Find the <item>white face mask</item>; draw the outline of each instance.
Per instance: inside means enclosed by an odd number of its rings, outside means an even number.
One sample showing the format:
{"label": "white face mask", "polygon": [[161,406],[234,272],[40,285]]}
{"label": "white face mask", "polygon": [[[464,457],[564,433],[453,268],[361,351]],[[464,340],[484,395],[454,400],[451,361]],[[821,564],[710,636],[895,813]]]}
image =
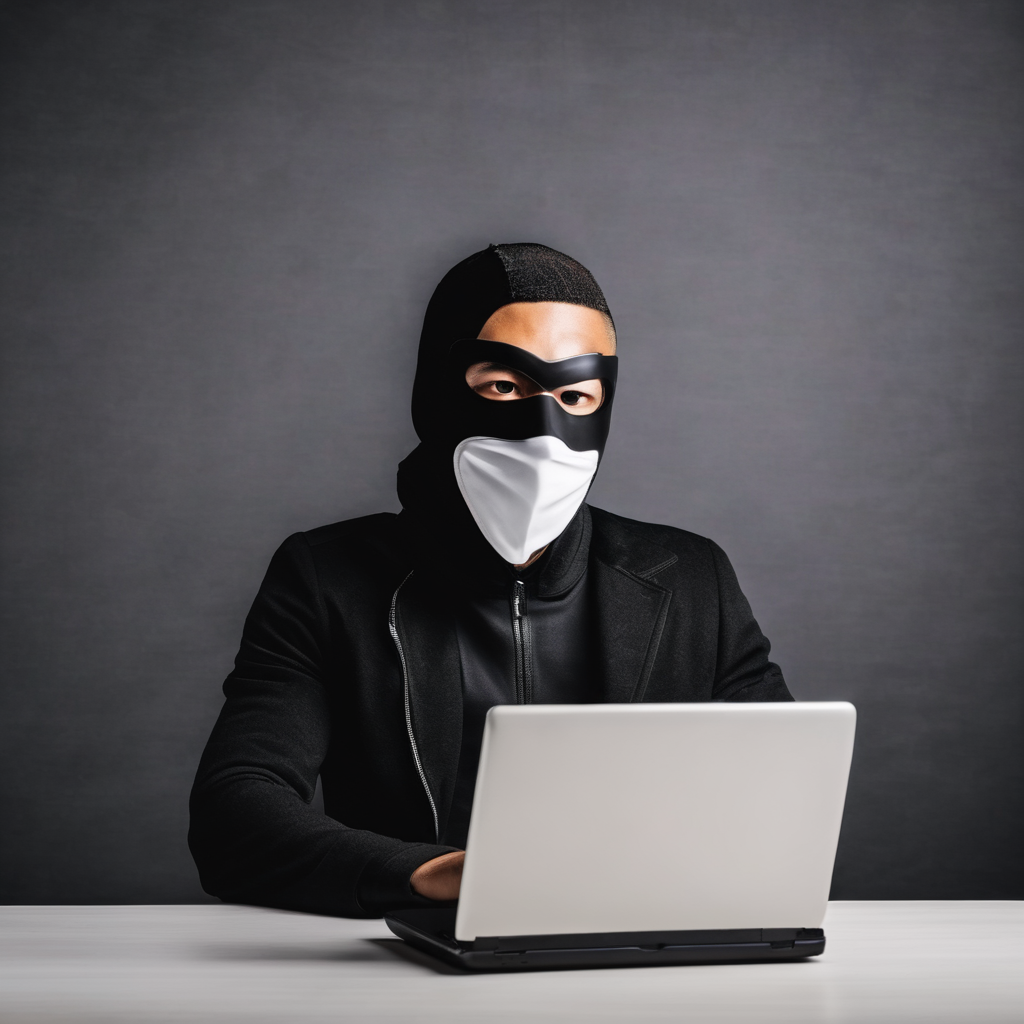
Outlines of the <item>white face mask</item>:
{"label": "white face mask", "polygon": [[503,559],[513,564],[523,564],[537,551],[558,537],[568,525],[584,500],[598,466],[599,452],[595,450],[581,452],[570,449],[561,439],[551,436],[539,436],[521,440],[509,440],[487,437],[471,437],[461,442],[454,450],[454,470],[462,496],[482,534]]}

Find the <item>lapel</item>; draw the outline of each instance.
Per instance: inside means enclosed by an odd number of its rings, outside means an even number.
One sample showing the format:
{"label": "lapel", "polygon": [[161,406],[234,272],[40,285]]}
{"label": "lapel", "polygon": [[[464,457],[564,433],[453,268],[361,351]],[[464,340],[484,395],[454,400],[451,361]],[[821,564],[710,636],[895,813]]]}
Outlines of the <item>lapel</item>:
{"label": "lapel", "polygon": [[452,799],[461,746],[463,708],[461,666],[455,622],[451,604],[432,591],[430,573],[417,569],[401,588],[396,605],[396,625],[405,655],[409,687],[411,723],[417,750],[436,810],[439,836],[443,834]]}
{"label": "lapel", "polygon": [[597,616],[599,657],[604,670],[605,700],[610,703],[642,702],[660,642],[672,596],[671,591],[650,581],[649,577],[676,561],[676,556],[666,549],[624,529],[619,523],[594,509],[594,531],[590,569]]}

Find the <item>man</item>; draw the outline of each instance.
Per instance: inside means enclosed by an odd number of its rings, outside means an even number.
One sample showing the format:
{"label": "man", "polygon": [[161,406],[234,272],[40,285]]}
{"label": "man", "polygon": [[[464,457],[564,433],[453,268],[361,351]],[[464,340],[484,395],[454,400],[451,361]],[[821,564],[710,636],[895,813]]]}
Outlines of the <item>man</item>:
{"label": "man", "polygon": [[[576,261],[544,246],[524,243],[493,246],[459,263],[439,284],[426,311],[413,396],[413,421],[422,443],[398,468],[402,513],[369,516],[292,536],[276,553],[246,623],[235,669],[224,684],[226,702],[203,756],[192,795],[190,843],[205,890],[226,900],[348,916],[377,916],[389,909],[457,898],[485,713],[494,704],[792,700],[724,553],[710,541],[681,530],[623,519],[584,504],[607,437],[617,369],[615,329],[603,295],[592,275]],[[318,775],[322,778],[325,815],[310,807]]]}

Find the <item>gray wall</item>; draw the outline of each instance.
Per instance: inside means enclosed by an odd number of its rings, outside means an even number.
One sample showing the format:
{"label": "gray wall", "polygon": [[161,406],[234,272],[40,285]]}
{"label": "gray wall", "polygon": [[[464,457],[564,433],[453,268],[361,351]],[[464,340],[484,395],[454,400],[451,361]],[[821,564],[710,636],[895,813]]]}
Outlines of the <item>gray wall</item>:
{"label": "gray wall", "polygon": [[614,511],[708,533],[727,549],[798,698],[854,700],[861,727],[833,894],[851,898],[1023,896],[1021,674],[1022,107],[1024,68],[1020,5],[1012,2],[500,2],[275,0],[75,2],[3,4],[3,392],[1,899],[14,902],[193,901],[203,898],[185,844],[187,792],[247,610],[274,547],[291,531],[395,506],[394,466],[414,443],[407,407],[420,317],[432,287],[450,264],[491,241],[540,240],[581,258],[604,285],[620,329],[623,363],[615,425],[593,501]]}

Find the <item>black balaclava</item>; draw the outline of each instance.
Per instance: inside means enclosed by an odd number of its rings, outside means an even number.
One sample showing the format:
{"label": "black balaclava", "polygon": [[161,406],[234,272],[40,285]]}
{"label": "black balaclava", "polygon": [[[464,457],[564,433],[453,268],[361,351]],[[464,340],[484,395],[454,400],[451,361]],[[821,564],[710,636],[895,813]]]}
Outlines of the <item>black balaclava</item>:
{"label": "black balaclava", "polygon": [[[528,501],[530,489],[515,477],[527,462],[544,463],[543,479],[562,478],[564,494],[546,519],[549,533],[560,524],[559,509],[570,517],[577,510],[592,479],[607,437],[617,368],[617,358],[592,354],[548,362],[514,346],[476,339],[493,312],[510,303],[550,301],[586,306],[610,317],[606,301],[593,276],[576,260],[535,242],[492,245],[457,264],[441,281],[428,304],[421,336],[412,405],[414,427],[422,443],[399,467],[399,498],[415,524],[419,546],[450,550],[455,543],[471,558],[486,559],[499,551],[506,562],[526,562],[529,530],[517,534],[515,502]],[[540,395],[511,402],[494,402],[475,393],[464,380],[467,367],[481,361],[502,363],[527,375],[548,390],[597,377],[605,383],[602,406],[590,415],[574,416],[548,395]],[[499,520],[512,518],[511,536]],[[544,545],[554,538],[543,533],[543,522],[539,528]]]}

